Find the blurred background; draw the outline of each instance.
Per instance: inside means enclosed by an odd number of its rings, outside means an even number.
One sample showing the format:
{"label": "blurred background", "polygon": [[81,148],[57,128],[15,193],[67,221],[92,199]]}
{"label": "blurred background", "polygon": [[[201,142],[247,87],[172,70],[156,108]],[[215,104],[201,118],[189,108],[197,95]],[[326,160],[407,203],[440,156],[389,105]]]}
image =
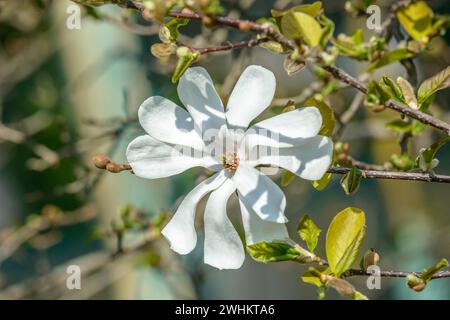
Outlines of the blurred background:
{"label": "blurred background", "polygon": [[[260,264],[247,257],[243,268],[231,271],[219,271],[203,263],[200,209],[198,221],[200,240],[193,254],[181,257],[170,251],[165,240],[145,241],[153,237],[152,228],[163,223],[182,198],[205,174],[199,170],[191,170],[175,177],[150,181],[138,178],[126,172],[115,174],[96,169],[91,162],[92,155],[106,153],[116,162],[125,162],[125,149],[128,143],[143,132],[136,120],[137,108],[147,97],[157,94],[179,103],[175,86],[170,80],[173,63],[162,64],[150,54],[150,46],[158,41],[158,26],[151,26],[136,15],[114,6],[100,7],[101,16],[82,10],[81,30],[69,30],[66,25],[71,2],[67,0],[0,0],[0,299],[7,299],[196,299],[315,299],[315,288],[299,281],[305,267],[292,263]],[[367,230],[362,252],[373,246],[381,256],[382,270],[419,271],[450,255],[450,185],[429,183],[365,180],[356,194],[347,197],[339,184],[339,177],[334,177],[329,187],[320,193],[307,181],[296,179],[285,189],[290,233],[298,241],[295,230],[299,218],[307,212],[324,231],[336,213],[349,206],[361,207],[367,214]],[[276,104],[286,98],[300,96],[315,78],[307,68],[290,77],[283,68],[283,56],[273,54],[263,48],[256,47],[205,56],[197,63],[208,69],[223,98],[229,94],[241,71],[249,64],[258,64],[273,70],[277,80]],[[398,136],[383,125],[399,116],[392,112],[373,113],[362,107],[343,133],[342,141],[350,143],[350,153],[354,158],[372,163],[385,163],[393,153],[399,153]],[[382,290],[367,290],[364,279],[351,278],[351,282],[369,298],[394,299],[450,299],[450,279],[434,281],[420,294],[409,290],[402,279],[382,279]],[[283,9],[303,1],[283,1],[221,0],[227,14],[252,20],[270,16],[270,8]],[[433,39],[431,50],[415,59],[419,82],[449,65],[449,35]],[[184,39],[198,47],[245,39],[247,35],[228,29],[202,29],[197,22],[183,28]],[[364,28],[366,40],[372,35],[365,27],[366,18],[355,18],[344,11],[345,1],[323,1],[325,12],[336,24],[335,35],[341,33],[351,34],[358,28]],[[338,115],[347,109],[356,93],[354,89],[343,89],[329,97],[330,104]],[[82,290],[68,290],[66,267],[80,265]],[[438,117],[450,123],[449,92],[445,91],[437,95]],[[435,140],[435,131],[429,129],[409,143],[413,154]],[[360,75],[368,65],[343,58],[337,63],[353,75]],[[450,174],[450,150],[448,146],[439,151],[439,173]],[[381,69],[374,75],[406,76],[404,68],[397,63]],[[238,207],[235,199],[229,202],[229,214],[241,232]],[[448,14],[448,1],[428,1],[435,13]],[[325,230],[319,240],[318,253],[324,256]],[[327,298],[340,298],[330,289]],[[270,109],[263,117],[271,115]]]}

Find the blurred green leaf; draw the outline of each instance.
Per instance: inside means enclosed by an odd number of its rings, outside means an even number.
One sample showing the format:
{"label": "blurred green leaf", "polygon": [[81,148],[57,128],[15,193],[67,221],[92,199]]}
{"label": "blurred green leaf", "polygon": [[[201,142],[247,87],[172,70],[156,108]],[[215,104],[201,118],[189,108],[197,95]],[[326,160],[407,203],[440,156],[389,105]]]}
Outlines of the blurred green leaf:
{"label": "blurred green leaf", "polygon": [[273,262],[294,260],[296,258],[300,256],[300,254],[295,248],[288,244],[279,242],[261,242],[247,246],[247,250],[250,255],[254,260],[265,263]]}
{"label": "blurred green leaf", "polygon": [[365,214],[361,209],[349,207],[338,213],[332,221],[329,227],[326,238],[326,254],[329,265],[333,273],[338,277],[352,266],[358,255],[365,233]]}
{"label": "blurred green leaf", "polygon": [[418,1],[410,4],[409,6],[401,8],[397,12],[397,16],[402,26],[411,37],[417,41],[423,43],[427,44],[433,35],[438,34],[445,23],[445,19],[442,19],[435,17],[433,12],[429,6],[423,1]]}
{"label": "blurred green leaf", "polygon": [[414,168],[415,166],[415,160],[411,159],[409,155],[404,153],[400,155],[396,154],[391,155],[390,160],[391,164],[395,167],[393,168],[403,171],[408,171]]}
{"label": "blurred green leaf", "polygon": [[299,222],[297,229],[298,235],[299,233],[300,238],[306,242],[308,247],[311,252],[314,252],[315,249],[318,241],[318,238],[322,230],[320,229],[308,215],[305,215]]}

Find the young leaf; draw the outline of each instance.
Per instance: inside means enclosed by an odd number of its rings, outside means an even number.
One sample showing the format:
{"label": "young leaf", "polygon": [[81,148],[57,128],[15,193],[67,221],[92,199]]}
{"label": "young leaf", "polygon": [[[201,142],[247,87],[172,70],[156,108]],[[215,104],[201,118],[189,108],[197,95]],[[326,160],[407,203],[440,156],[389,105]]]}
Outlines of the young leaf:
{"label": "young leaf", "polygon": [[385,124],[385,127],[391,129],[395,131],[400,132],[406,133],[407,132],[411,132],[411,123],[400,119],[396,119]]}
{"label": "young leaf", "polygon": [[391,51],[384,55],[379,59],[375,61],[368,67],[367,72],[369,72],[374,71],[374,70],[384,66],[392,63],[398,61],[414,57],[415,53],[410,51],[406,48],[399,48]]}
{"label": "young leaf", "polygon": [[284,35],[289,38],[295,40],[303,40],[308,46],[313,47],[319,45],[321,38],[322,32],[320,24],[312,17],[306,13],[300,12],[290,12],[281,17],[281,30]]}
{"label": "young leaf", "polygon": [[290,75],[297,73],[297,72],[302,70],[305,66],[305,63],[296,59],[292,59],[291,55],[287,55],[283,63],[283,66],[289,76]]}
{"label": "young leaf", "polygon": [[401,89],[399,85],[391,79],[389,77],[383,76],[379,84],[383,91],[391,97],[389,98],[391,98],[400,102],[404,102],[405,101],[404,96]]}
{"label": "young leaf", "polygon": [[421,274],[420,277],[423,281],[427,282],[440,270],[444,268],[448,268],[449,266],[449,264],[447,260],[445,259],[441,259],[438,263],[433,266],[429,268],[424,270]]}
{"label": "young leaf", "polygon": [[164,43],[175,43],[177,40],[179,36],[180,32],[179,33],[179,28],[188,24],[190,20],[188,19],[178,18],[174,18],[168,22],[161,27],[159,33],[160,40]]}
{"label": "young leaf", "polygon": [[295,248],[290,245],[286,243],[278,242],[268,242],[265,241],[247,246],[247,250],[250,255],[254,260],[265,263],[273,262],[294,260],[296,258],[300,256],[300,254]]}
{"label": "young leaf", "polygon": [[318,227],[308,215],[305,215],[300,221],[298,227],[297,226],[297,231],[301,239],[305,241],[310,251],[313,252],[316,247],[318,240],[318,238],[322,230]]}
{"label": "young leaf", "polygon": [[423,81],[418,90],[418,101],[422,109],[422,104],[429,99],[432,95],[438,91],[449,87],[450,83],[449,79],[450,75],[450,65],[448,67],[435,75]]}
{"label": "young leaf", "polygon": [[437,141],[427,148],[424,148],[420,150],[420,154],[419,155],[416,159],[416,167],[418,167],[422,169],[422,171],[429,171],[431,170],[438,165],[439,161],[435,158],[436,154],[440,148],[446,144],[450,139],[450,136],[444,136]]}
{"label": "young leaf", "polygon": [[342,187],[347,195],[350,195],[354,193],[358,190],[361,180],[363,176],[362,171],[354,167],[352,169],[343,176],[340,182]]}
{"label": "young leaf", "polygon": [[357,208],[349,207],[338,213],[334,218],[329,226],[326,238],[326,255],[332,272],[338,277],[352,266],[358,255],[365,233],[365,215],[363,211]]}
{"label": "young leaf", "polygon": [[328,267],[324,266],[320,266],[316,267],[309,267],[307,271],[301,276],[302,281],[306,283],[314,285],[318,287],[320,287],[324,286],[324,284],[321,279],[321,275],[328,275],[330,274],[330,270]]}
{"label": "young leaf", "polygon": [[176,65],[171,79],[173,83],[176,83],[190,65],[198,58],[199,54],[198,52],[193,51],[190,49],[186,47],[179,47],[176,51],[177,57],[178,55],[178,60]]}
{"label": "young leaf", "polygon": [[317,1],[311,4],[307,4],[297,5],[285,11],[280,11],[273,9],[271,11],[272,16],[276,18],[277,18],[281,17],[290,12],[302,12],[311,16],[314,17],[321,13],[322,11],[322,3],[319,1]]}
{"label": "young leaf", "polygon": [[305,101],[304,106],[307,107],[314,107],[318,108],[321,114],[322,118],[322,125],[320,130],[318,134],[326,136],[331,136],[333,132],[335,125],[335,118],[333,110],[324,102],[313,98],[309,98],[309,99]]}
{"label": "young leaf", "polygon": [[410,108],[414,109],[418,109],[418,102],[414,92],[414,90],[411,84],[405,79],[401,77],[398,77],[396,81],[402,92],[405,102]]}
{"label": "young leaf", "polygon": [[319,180],[312,181],[312,184],[315,189],[319,191],[321,191],[326,188],[331,180],[332,176],[332,174],[327,172],[328,173],[325,173],[323,177]]}
{"label": "young leaf", "polygon": [[395,169],[403,171],[408,171],[414,168],[415,164],[414,160],[410,158],[408,154],[405,153],[400,155],[396,154],[391,155],[390,160],[391,164],[393,165]]}

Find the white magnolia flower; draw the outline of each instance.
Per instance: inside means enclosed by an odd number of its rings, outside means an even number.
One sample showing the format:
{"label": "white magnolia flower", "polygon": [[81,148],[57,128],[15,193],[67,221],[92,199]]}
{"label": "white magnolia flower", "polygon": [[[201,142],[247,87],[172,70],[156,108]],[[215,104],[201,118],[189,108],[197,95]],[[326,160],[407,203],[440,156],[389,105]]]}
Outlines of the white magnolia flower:
{"label": "white magnolia flower", "polygon": [[[201,166],[217,172],[200,183],[184,198],[174,216],[161,232],[171,242],[171,248],[180,254],[187,254],[196,247],[197,236],[194,224],[197,203],[210,192],[204,215],[204,262],[219,269],[235,269],[240,267],[244,261],[245,253],[242,241],[225,212],[228,198],[237,190],[247,244],[287,238],[285,210],[286,200],[282,191],[274,182],[255,167],[263,165],[273,165],[289,170],[304,179],[316,180],[321,178],[331,163],[333,145],[330,138],[318,135],[322,122],[321,113],[314,107],[297,109],[260,122],[248,128],[250,122],[269,106],[274,95],[276,82],[272,72],[260,66],[248,66],[236,84],[225,109],[208,73],[202,67],[194,67],[187,70],[178,83],[178,94],[187,111],[163,97],[155,96],[146,100],[139,108],[139,120],[147,135],[139,136],[128,145],[127,158],[135,174],[140,177],[151,179],[162,178],[177,174],[194,167]],[[257,151],[263,147],[270,147],[270,153]]]}

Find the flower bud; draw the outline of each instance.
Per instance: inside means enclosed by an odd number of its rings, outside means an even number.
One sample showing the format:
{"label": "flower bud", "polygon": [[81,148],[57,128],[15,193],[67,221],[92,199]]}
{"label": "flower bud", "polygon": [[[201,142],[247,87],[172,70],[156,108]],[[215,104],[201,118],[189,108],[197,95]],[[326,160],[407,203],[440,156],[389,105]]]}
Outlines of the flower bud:
{"label": "flower bud", "polygon": [[100,155],[95,155],[92,159],[92,161],[97,168],[101,169],[105,169],[106,167],[110,162],[110,160],[107,155],[103,154],[98,154]]}
{"label": "flower bud", "polygon": [[363,270],[367,270],[370,266],[374,265],[378,265],[380,258],[379,254],[373,251],[369,250],[364,256],[363,261],[363,266],[362,264]]}
{"label": "flower bud", "polygon": [[112,173],[120,173],[122,170],[122,166],[120,164],[114,163],[111,162],[106,165],[106,170],[107,170]]}

